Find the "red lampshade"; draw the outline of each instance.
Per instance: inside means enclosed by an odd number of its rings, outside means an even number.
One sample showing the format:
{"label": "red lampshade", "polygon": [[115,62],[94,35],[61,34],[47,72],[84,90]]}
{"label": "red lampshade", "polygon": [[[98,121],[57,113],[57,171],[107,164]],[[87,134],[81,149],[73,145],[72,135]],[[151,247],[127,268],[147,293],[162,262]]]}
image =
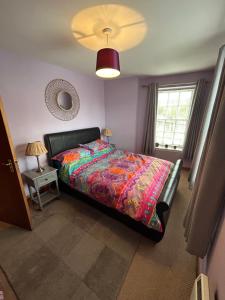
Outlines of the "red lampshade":
{"label": "red lampshade", "polygon": [[100,77],[107,78],[112,78],[116,77],[120,75],[120,71],[119,54],[116,50],[109,48],[104,48],[100,50],[99,50],[97,54],[96,71],[96,75]]}

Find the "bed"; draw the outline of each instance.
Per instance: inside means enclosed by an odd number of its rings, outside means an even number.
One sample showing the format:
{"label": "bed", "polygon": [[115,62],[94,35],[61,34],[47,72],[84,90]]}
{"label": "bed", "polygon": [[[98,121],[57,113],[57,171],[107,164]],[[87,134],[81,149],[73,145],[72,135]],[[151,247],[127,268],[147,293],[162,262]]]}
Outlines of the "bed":
{"label": "bed", "polygon": [[48,163],[59,169],[59,182],[61,190],[74,195],[79,199],[92,205],[148,237],[157,243],[163,238],[169,216],[170,210],[179,180],[182,166],[182,160],[178,160],[175,164],[151,157],[124,151],[114,148],[108,152],[84,161],[79,165],[68,162],[61,167],[54,158],[64,151],[69,149],[78,148],[80,144],[85,144],[100,139],[100,130],[98,127],[90,128],[71,131],[48,134],[44,136],[46,146],[48,150]]}

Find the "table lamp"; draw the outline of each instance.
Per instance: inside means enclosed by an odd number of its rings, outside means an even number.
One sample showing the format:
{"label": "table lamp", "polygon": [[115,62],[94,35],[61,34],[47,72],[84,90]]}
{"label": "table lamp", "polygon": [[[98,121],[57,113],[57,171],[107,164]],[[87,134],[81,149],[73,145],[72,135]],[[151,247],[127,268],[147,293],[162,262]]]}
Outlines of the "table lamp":
{"label": "table lamp", "polygon": [[103,129],[103,133],[102,134],[107,137],[107,140],[109,144],[109,137],[113,136],[112,135],[112,130],[108,128],[104,128],[106,129]]}
{"label": "table lamp", "polygon": [[39,160],[39,156],[48,152],[44,145],[39,141],[34,141],[36,142],[28,143],[25,154],[27,156],[36,156],[38,165],[38,170],[37,168],[36,172],[43,172],[44,170],[45,169],[41,168]]}

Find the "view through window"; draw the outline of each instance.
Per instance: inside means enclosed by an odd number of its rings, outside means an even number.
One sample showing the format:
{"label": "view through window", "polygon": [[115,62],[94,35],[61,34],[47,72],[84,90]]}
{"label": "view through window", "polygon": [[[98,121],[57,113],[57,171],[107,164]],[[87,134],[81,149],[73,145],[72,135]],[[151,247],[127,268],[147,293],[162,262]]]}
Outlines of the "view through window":
{"label": "view through window", "polygon": [[195,88],[194,84],[193,86],[165,88],[159,88],[158,93],[157,119],[156,124],[156,130],[155,137],[156,147],[162,148],[166,148],[182,150],[184,145],[188,122]]}

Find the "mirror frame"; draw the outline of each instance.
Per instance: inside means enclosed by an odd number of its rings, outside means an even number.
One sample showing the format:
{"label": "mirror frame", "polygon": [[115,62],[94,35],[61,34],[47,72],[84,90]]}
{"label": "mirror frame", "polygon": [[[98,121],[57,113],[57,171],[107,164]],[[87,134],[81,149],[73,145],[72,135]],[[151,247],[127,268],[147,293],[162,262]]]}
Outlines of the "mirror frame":
{"label": "mirror frame", "polygon": [[[50,81],[46,88],[45,93],[45,99],[46,105],[49,111],[52,115],[58,119],[65,121],[68,121],[74,119],[77,115],[79,111],[80,107],[80,100],[75,88],[69,82],[62,79],[55,79],[51,81]],[[58,97],[61,92],[65,92],[71,96],[72,107],[68,110],[63,108],[58,102]]]}

